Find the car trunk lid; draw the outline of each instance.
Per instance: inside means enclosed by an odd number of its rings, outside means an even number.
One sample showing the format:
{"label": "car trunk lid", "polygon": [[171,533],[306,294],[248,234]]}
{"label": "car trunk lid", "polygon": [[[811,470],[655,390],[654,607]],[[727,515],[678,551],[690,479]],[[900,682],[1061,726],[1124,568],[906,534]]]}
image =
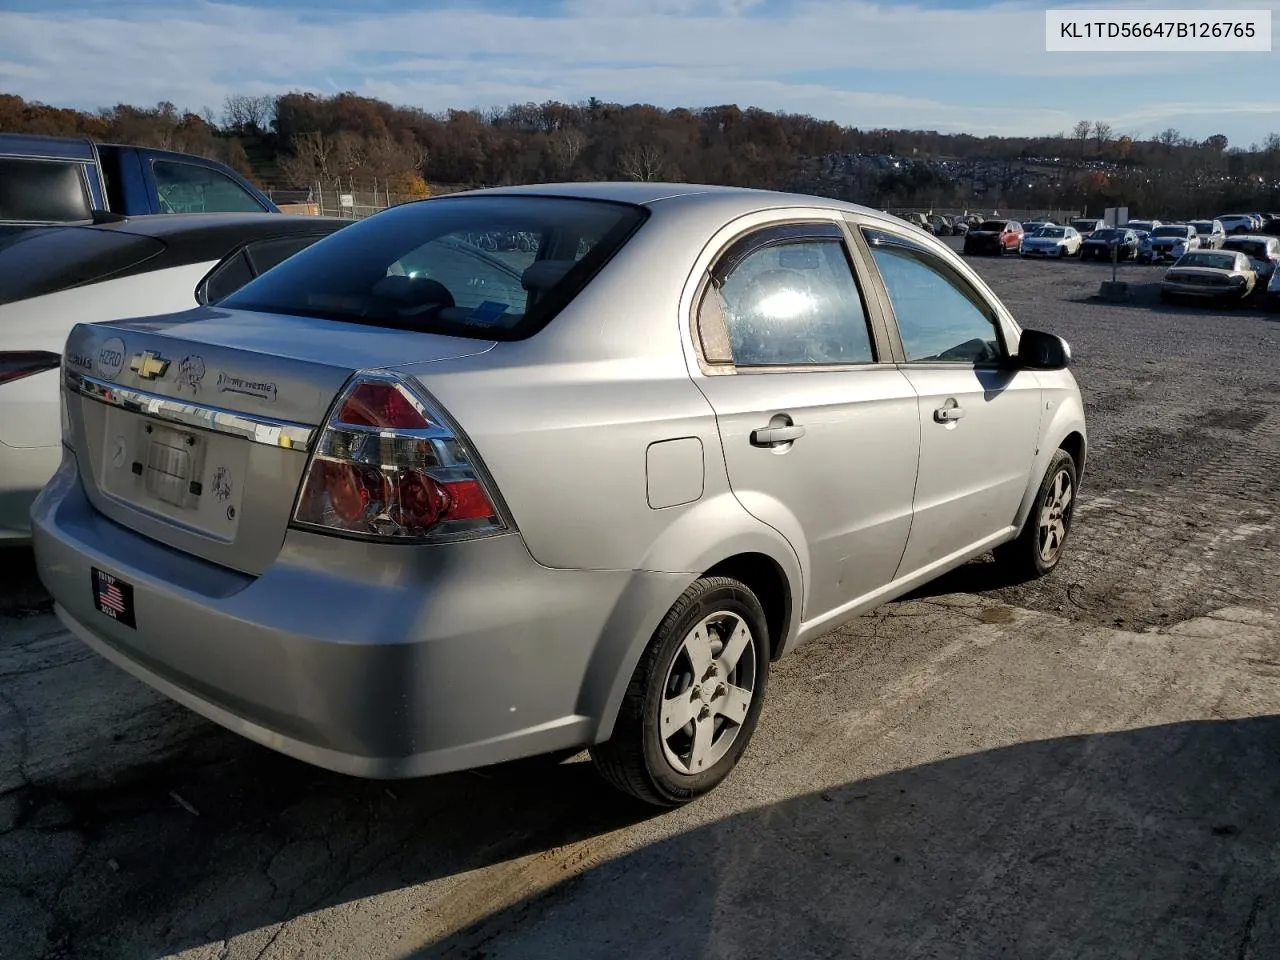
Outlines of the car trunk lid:
{"label": "car trunk lid", "polygon": [[74,327],[64,357],[69,424],[85,489],[96,509],[120,524],[189,554],[250,574],[260,574],[274,560],[282,544],[311,447],[339,390],[355,371],[471,356],[491,348],[494,342],[294,316],[203,308],[167,317]]}

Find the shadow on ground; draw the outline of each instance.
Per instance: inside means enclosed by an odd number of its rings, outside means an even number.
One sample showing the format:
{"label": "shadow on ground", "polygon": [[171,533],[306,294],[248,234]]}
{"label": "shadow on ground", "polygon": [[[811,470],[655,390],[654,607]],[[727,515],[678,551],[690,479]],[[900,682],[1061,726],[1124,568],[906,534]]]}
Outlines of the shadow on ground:
{"label": "shadow on ground", "polygon": [[1197,722],[1020,744],[895,772],[764,807],[634,851],[421,953],[418,957],[535,958],[873,957],[878,958],[1128,958],[1259,960],[1280,955],[1280,717]]}
{"label": "shadow on ground", "polygon": [[[496,914],[429,948],[420,957],[879,957],[1254,958],[1280,957],[1280,717],[1198,722],[1021,744],[885,774],[730,816],[633,851]],[[401,891],[640,823],[654,815],[609,792],[586,764],[517,763],[476,773],[389,784],[331,776],[212,729],[170,762],[115,772],[111,785],[34,785],[0,800],[20,800],[0,841],[0,928],[7,930],[5,957],[131,958],[167,955],[387,891]]]}

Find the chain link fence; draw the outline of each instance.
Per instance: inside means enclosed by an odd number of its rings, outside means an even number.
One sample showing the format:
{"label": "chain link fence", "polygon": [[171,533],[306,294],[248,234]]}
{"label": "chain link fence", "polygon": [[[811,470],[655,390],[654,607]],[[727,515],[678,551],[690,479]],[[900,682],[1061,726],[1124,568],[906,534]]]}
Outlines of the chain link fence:
{"label": "chain link fence", "polygon": [[361,219],[379,211],[398,204],[457,192],[472,188],[461,184],[431,184],[427,195],[398,192],[375,180],[364,183],[353,181],[316,182],[305,189],[274,188],[267,191],[269,197],[284,213],[305,214],[348,219]]}

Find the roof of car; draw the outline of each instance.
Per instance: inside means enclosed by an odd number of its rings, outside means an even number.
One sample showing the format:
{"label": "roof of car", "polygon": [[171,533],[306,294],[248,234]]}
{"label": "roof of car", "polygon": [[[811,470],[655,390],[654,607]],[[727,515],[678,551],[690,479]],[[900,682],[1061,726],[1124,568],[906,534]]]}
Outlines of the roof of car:
{"label": "roof of car", "polygon": [[795,206],[823,206],[862,213],[879,218],[885,216],[881,211],[865,206],[824,197],[751,188],[718,185],[654,182],[602,182],[555,183],[491,188],[444,195],[450,197],[486,195],[525,195],[566,197],[612,201],[643,205],[679,200],[683,204],[704,202],[719,206],[736,201],[744,211]]}

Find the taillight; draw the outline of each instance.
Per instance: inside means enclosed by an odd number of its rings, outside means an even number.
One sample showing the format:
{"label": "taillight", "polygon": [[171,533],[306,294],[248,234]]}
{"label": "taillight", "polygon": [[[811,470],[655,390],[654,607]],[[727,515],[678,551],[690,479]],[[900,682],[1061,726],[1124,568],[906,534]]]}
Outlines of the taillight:
{"label": "taillight", "polygon": [[0,355],[0,384],[6,383],[59,367],[61,360],[60,354],[47,351],[2,351]]}
{"label": "taillight", "polygon": [[509,525],[478,459],[458,430],[422,390],[388,374],[359,375],[345,388],[313,450],[294,513],[294,525],[334,533],[401,542],[441,542],[483,536],[508,530]]}

